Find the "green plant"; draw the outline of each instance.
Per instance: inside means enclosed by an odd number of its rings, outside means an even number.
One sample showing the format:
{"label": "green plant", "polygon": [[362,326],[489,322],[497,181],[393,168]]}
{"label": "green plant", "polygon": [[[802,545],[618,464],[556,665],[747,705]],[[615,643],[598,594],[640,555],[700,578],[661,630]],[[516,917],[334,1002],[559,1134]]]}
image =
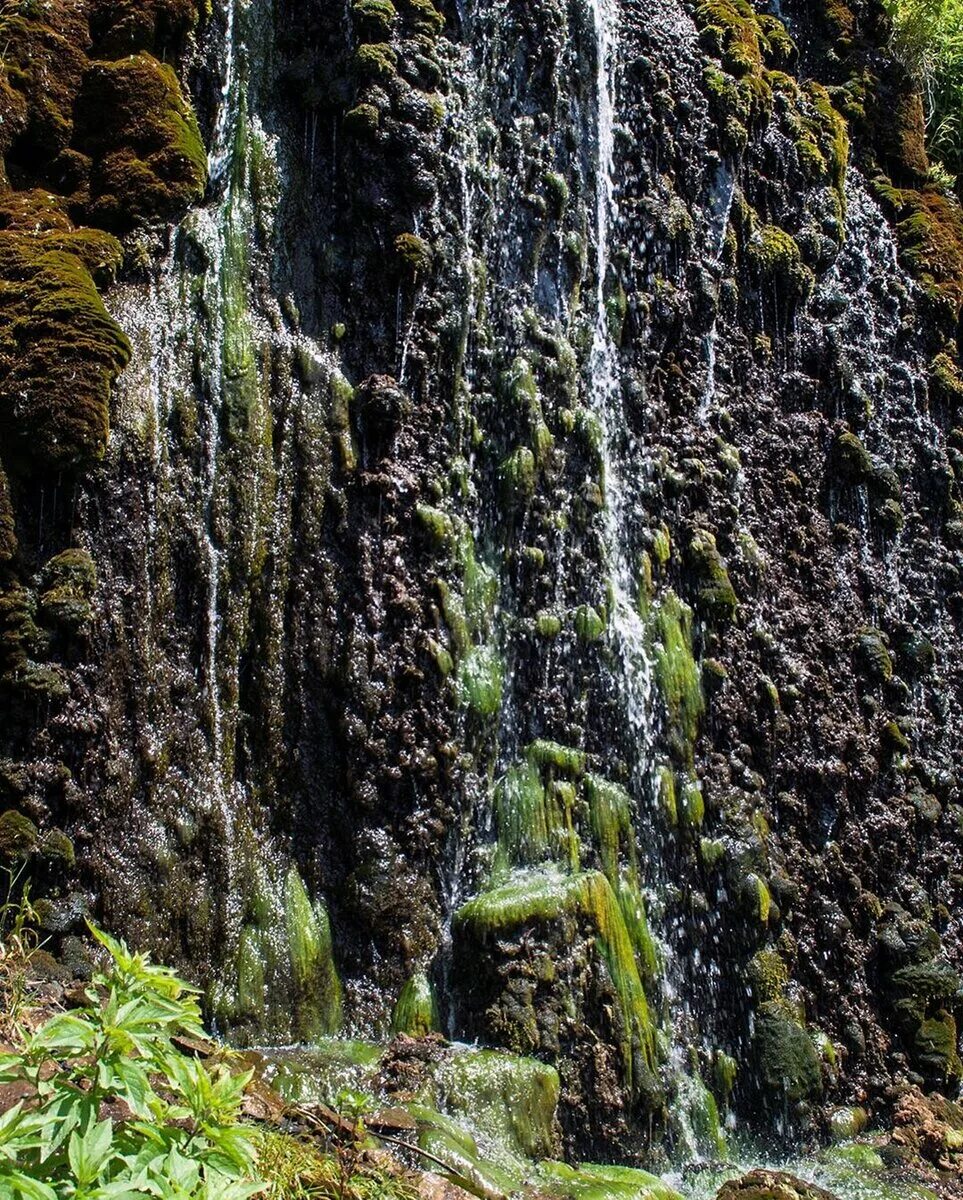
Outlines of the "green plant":
{"label": "green plant", "polygon": [[0,907],[0,999],[3,1011],[0,1026],[6,1036],[10,1035],[15,1027],[28,991],[28,970],[30,962],[40,945],[35,928],[37,918],[29,897],[30,889],[29,882],[22,879],[26,866],[22,862],[19,867],[3,869],[7,879],[5,900]]}
{"label": "green plant", "polygon": [[167,1200],[243,1200],[263,1190],[264,1184],[254,1181],[255,1161],[250,1131],[239,1124],[241,1100],[250,1075],[233,1073],[222,1063],[210,1066],[178,1049],[174,1038],[203,1036],[195,992],[170,971],[127,949],[125,944],[92,927],[93,934],[111,957],[107,970],[94,975],[82,1007],[50,1016],[34,1033],[24,1033],[18,1050],[0,1055],[0,1084],[14,1085],[25,1096],[0,1117],[0,1195],[27,1200],[124,1200],[144,1195]]}

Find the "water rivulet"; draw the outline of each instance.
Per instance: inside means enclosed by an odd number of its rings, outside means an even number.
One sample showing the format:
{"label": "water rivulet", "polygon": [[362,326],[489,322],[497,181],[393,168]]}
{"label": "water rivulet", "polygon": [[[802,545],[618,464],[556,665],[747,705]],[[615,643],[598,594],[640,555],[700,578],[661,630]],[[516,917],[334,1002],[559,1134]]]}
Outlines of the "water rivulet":
{"label": "water rivulet", "polygon": [[[917,1086],[953,1095],[960,1081],[963,722],[963,384],[956,341],[963,294],[963,218],[956,196],[928,168],[919,95],[886,48],[890,30],[878,0],[351,0],[53,1],[3,7],[6,73],[0,78],[0,431],[0,854],[28,863],[44,924],[67,962],[80,962],[87,913],[185,968],[202,985],[214,1027],[240,1043],[437,1033],[518,1055],[511,1093],[502,1058],[434,1063],[449,1099],[487,1087],[532,1118],[512,1135],[529,1157],[720,1157],[720,1117],[758,1134],[837,1133]],[[355,1045],[342,1068],[350,1078],[371,1059]]]}

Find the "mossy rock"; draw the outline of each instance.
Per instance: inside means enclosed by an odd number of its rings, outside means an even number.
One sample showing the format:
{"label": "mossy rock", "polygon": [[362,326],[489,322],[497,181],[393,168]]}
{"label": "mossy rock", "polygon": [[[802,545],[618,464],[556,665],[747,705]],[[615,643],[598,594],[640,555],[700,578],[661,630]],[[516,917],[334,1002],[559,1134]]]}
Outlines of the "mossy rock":
{"label": "mossy rock", "polygon": [[55,161],[67,150],[72,140],[74,102],[87,66],[85,51],[89,37],[84,5],[57,3],[6,5],[0,18],[0,34],[3,40],[3,85],[0,89],[0,152],[6,153],[16,142],[18,153],[27,156],[39,165]]}
{"label": "mossy rock", "polygon": [[963,407],[963,375],[955,358],[948,353],[942,352],[931,361],[929,370],[930,394],[939,403],[946,405],[955,413]]}
{"label": "mossy rock", "polygon": [[39,832],[35,824],[24,814],[14,809],[9,809],[0,814],[0,857],[10,860],[24,858],[33,852],[39,842]]}
{"label": "mossy rock", "polygon": [[383,42],[389,39],[397,20],[397,11],[391,0],[355,0],[351,7],[352,16],[362,38],[374,42]]}
{"label": "mossy rock", "polygon": [[852,484],[867,484],[873,480],[875,473],[873,460],[860,439],[853,433],[846,431],[837,435],[832,444],[830,458],[834,473],[843,481]]}
{"label": "mossy rock", "polygon": [[760,280],[782,288],[790,299],[797,301],[805,300],[812,291],[815,284],[815,277],[809,267],[805,265],[798,242],[790,234],[776,226],[768,225],[759,228],[751,235],[745,250],[747,262]]}
{"label": "mossy rock", "polygon": [[8,454],[7,469],[18,463],[62,468],[85,464],[102,456],[107,443],[111,386],[130,358],[130,343],[103,305],[90,270],[95,262],[117,263],[121,247],[110,236],[66,228],[30,236],[11,231],[0,237],[0,428]]}
{"label": "mossy rock", "polygon": [[774,1001],[764,1003],[758,1008],[753,1039],[753,1056],[760,1084],[768,1095],[775,1100],[780,1097],[795,1102],[817,1095],[822,1091],[822,1076],[819,1056],[812,1039],[804,1026],[787,1012],[783,1003]]}
{"label": "mossy rock", "polygon": [[526,445],[518,449],[502,463],[501,473],[506,502],[515,507],[525,506],[534,496],[536,485],[536,460],[533,451]]}
{"label": "mossy rock", "polygon": [[579,928],[591,933],[605,964],[618,1001],[623,1075],[626,1087],[636,1096],[652,1097],[659,1091],[655,1075],[657,1062],[656,1031],[639,972],[635,950],[618,898],[605,874],[595,871],[566,874],[554,869],[518,873],[507,883],[477,896],[459,909],[454,918],[454,934],[463,954],[488,956],[494,943],[505,940],[528,928],[534,932],[541,926],[555,929],[567,940],[574,938]]}
{"label": "mossy rock", "polygon": [[18,547],[14,513],[11,501],[8,478],[2,464],[0,464],[0,567],[5,566],[13,561],[17,553]]}
{"label": "mossy rock", "polygon": [[712,620],[723,622],[733,621],[738,605],[738,598],[730,580],[727,568],[717,547],[715,537],[707,530],[698,530],[693,535],[687,548],[686,565],[694,578],[696,606],[704,616]]}
{"label": "mossy rock", "polygon": [[894,671],[893,662],[883,635],[878,630],[867,628],[859,633],[854,649],[854,662],[861,677],[871,683],[878,684],[887,682],[893,678]]}
{"label": "mossy rock", "polygon": [[806,1182],[784,1172],[765,1169],[755,1169],[737,1179],[727,1181],[719,1190],[716,1200],[836,1200],[833,1194],[814,1184]]}
{"label": "mossy rock", "polygon": [[347,112],[344,118],[344,124],[346,129],[355,136],[362,138],[373,139],[379,130],[381,113],[378,107],[369,103],[361,103]]}
{"label": "mossy rock", "polygon": [[955,1018],[944,1009],[935,1015],[923,1020],[915,1033],[912,1046],[914,1062],[923,1074],[943,1086],[957,1082],[963,1077],[963,1067],[958,1050],[958,1033]]}
{"label": "mossy rock", "polygon": [[399,6],[404,14],[407,22],[415,33],[425,34],[431,37],[436,37],[443,31],[445,24],[445,19],[443,15],[436,7],[432,0],[399,0]]}
{"label": "mossy rock", "polygon": [[116,61],[95,63],[87,73],[77,103],[76,134],[79,148],[91,158],[89,218],[105,228],[125,231],[141,221],[175,221],[203,197],[207,176],[207,159],[192,109],[185,101],[175,72],[145,52]]}
{"label": "mossy rock", "polygon": [[57,626],[75,634],[90,622],[92,616],[91,601],[97,582],[96,569],[89,552],[79,549],[72,549],[63,552],[48,561],[43,571],[40,597],[38,603],[39,615],[45,623]]}
{"label": "mossy rock", "polygon": [[427,272],[431,267],[434,255],[431,247],[424,239],[413,233],[404,233],[395,238],[395,251],[402,262],[416,275]]}
{"label": "mossy rock", "polygon": [[397,54],[390,43],[374,43],[360,45],[355,52],[355,66],[360,76],[369,81],[389,82],[395,78],[397,73]]}

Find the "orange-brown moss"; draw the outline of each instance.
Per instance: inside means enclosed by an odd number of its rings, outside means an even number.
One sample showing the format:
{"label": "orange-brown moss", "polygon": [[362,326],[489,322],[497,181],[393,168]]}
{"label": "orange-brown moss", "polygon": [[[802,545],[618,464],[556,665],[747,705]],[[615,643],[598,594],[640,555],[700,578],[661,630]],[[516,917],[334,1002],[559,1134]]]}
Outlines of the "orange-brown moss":
{"label": "orange-brown moss", "polygon": [[0,427],[7,466],[33,464],[61,467],[77,465],[101,457],[107,441],[110,386],[130,358],[129,342],[103,306],[88,265],[109,271],[119,258],[119,246],[101,232],[60,230],[27,234],[9,229],[0,231]]}
{"label": "orange-brown moss", "polygon": [[931,299],[946,309],[955,320],[963,306],[963,212],[958,201],[934,186],[920,190],[895,188],[884,177],[876,180],[876,192],[895,220],[902,261],[920,281]]}
{"label": "orange-brown moss", "polygon": [[96,225],[123,230],[142,220],[175,220],[204,195],[207,163],[194,114],[184,100],[174,71],[144,52],[116,62],[93,63],[85,78],[77,104],[78,147],[93,160],[87,216]]}

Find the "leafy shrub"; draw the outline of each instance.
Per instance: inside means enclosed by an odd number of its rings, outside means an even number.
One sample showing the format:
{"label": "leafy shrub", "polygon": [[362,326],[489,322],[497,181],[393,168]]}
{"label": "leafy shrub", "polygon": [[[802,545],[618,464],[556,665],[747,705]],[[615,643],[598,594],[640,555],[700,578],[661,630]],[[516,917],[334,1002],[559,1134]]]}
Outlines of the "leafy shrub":
{"label": "leafy shrub", "polygon": [[203,1036],[195,992],[173,974],[96,929],[94,935],[110,954],[110,968],[93,978],[83,1007],[54,1015],[32,1033],[24,1033],[20,1050],[0,1055],[0,1085],[13,1085],[24,1097],[0,1117],[0,1195],[21,1200],[125,1200],[148,1196],[161,1200],[243,1200],[264,1190],[254,1179],[255,1166],[252,1133],[238,1123],[242,1097],[250,1075],[232,1074],[224,1065],[210,1067],[178,1050],[173,1038]]}

